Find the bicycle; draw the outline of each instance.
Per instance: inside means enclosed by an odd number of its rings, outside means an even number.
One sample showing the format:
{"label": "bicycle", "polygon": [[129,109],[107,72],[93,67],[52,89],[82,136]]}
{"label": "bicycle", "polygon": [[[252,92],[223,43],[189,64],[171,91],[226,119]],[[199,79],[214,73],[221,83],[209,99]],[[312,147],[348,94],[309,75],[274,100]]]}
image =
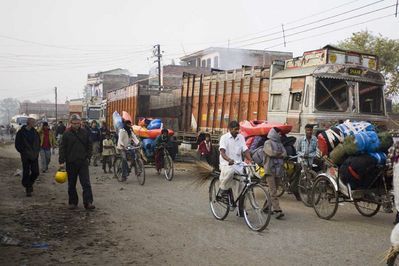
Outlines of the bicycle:
{"label": "bicycle", "polygon": [[[138,181],[140,185],[144,185],[145,181],[145,169],[143,160],[141,156],[141,151],[140,153],[141,146],[138,146],[134,147],[128,147],[126,154],[128,162],[130,162],[129,169],[129,174],[134,166],[135,170],[135,174]],[[114,171],[115,175],[120,182],[124,181],[122,177],[122,157],[119,155],[115,158],[114,163]]]}
{"label": "bicycle", "polygon": [[285,158],[284,159],[283,167],[280,174],[281,178],[281,179],[277,186],[277,197],[281,197],[286,191],[295,195],[295,196],[299,201],[299,196],[298,192],[296,189],[297,185],[298,187],[298,182],[301,170],[300,164],[297,161],[298,155],[294,156],[289,156]]}
{"label": "bicycle", "polygon": [[[166,146],[166,144],[164,144],[160,146],[159,149],[162,149],[163,157],[163,164],[164,176],[166,180],[170,181],[173,179],[174,175],[174,165],[173,160]],[[155,158],[154,158],[150,158],[148,159],[155,160]]]}
{"label": "bicycle", "polygon": [[243,214],[246,224],[251,230],[261,232],[268,226],[272,213],[271,202],[271,198],[267,190],[259,184],[260,178],[255,171],[255,165],[249,165],[241,163],[244,169],[244,174],[235,175],[233,179],[244,184],[244,185],[239,195],[235,201],[233,195],[231,188],[227,198],[220,193],[220,189],[219,172],[214,172],[212,180],[209,187],[209,196],[210,208],[213,215],[217,220],[224,220],[228,215],[230,209],[234,210],[238,206],[238,210],[240,214]]}
{"label": "bicycle", "polygon": [[312,197],[311,193],[312,193],[313,184],[317,176],[317,173],[312,169],[317,166],[309,163],[311,162],[308,160],[312,158],[306,156],[302,156],[300,162],[301,170],[298,183],[298,190],[299,196],[304,205],[308,207],[312,207],[313,206],[312,201]]}

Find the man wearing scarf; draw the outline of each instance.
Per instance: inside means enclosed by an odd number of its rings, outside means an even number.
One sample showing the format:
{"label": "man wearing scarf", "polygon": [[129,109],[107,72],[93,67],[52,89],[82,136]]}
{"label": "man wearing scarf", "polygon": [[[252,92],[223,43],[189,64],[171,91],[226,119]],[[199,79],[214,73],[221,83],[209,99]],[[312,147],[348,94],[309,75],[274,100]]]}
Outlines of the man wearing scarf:
{"label": "man wearing scarf", "polygon": [[139,143],[139,141],[135,134],[132,131],[131,125],[131,121],[127,120],[123,122],[125,123],[123,128],[119,130],[117,148],[121,155],[122,161],[122,181],[126,181],[127,177],[129,174],[129,168],[127,159],[127,155],[126,153],[128,148],[131,144],[131,139],[137,146]]}
{"label": "man wearing scarf", "polygon": [[277,128],[272,128],[268,134],[268,140],[265,142],[263,150],[265,154],[264,168],[267,182],[271,193],[273,212],[276,216],[274,218],[279,219],[285,216],[280,207],[279,202],[277,195],[277,183],[281,182],[280,177],[282,171],[284,159],[287,155],[286,156],[286,151],[281,141],[281,138],[279,132],[281,131]]}

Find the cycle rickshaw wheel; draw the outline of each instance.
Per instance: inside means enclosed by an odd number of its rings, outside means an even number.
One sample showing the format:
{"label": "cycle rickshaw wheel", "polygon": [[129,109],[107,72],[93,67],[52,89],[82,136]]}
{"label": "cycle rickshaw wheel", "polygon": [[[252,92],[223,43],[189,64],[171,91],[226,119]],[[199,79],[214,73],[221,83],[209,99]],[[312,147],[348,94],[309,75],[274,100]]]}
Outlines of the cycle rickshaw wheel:
{"label": "cycle rickshaw wheel", "polygon": [[381,205],[381,204],[376,203],[368,201],[364,201],[360,199],[361,200],[355,200],[354,203],[355,207],[360,214],[366,217],[371,217],[375,215],[379,212]]}
{"label": "cycle rickshaw wheel", "polygon": [[174,164],[172,159],[169,153],[165,152],[164,159],[164,175],[166,180],[171,181],[173,179],[174,175]]}
{"label": "cycle rickshaw wheel", "polygon": [[306,174],[308,175],[303,174],[299,177],[298,188],[298,192],[302,202],[303,202],[305,206],[310,207],[312,207],[312,191],[313,183],[317,175],[315,171],[311,170]]}
{"label": "cycle rickshaw wheel", "polygon": [[140,185],[144,185],[145,181],[145,169],[143,160],[141,158],[137,158],[135,162],[136,163],[135,174]]}
{"label": "cycle rickshaw wheel", "polygon": [[338,192],[335,188],[331,180],[325,176],[319,176],[316,180],[313,186],[312,191],[312,201],[314,209],[319,218],[328,220],[332,218],[335,214],[338,208]]}
{"label": "cycle rickshaw wheel", "polygon": [[219,177],[215,177],[211,182],[209,188],[209,198],[210,208],[213,215],[217,220],[224,220],[227,216],[229,212],[229,208],[230,208],[227,202],[223,201],[219,194],[219,188],[220,184]]}
{"label": "cycle rickshaw wheel", "polygon": [[271,203],[271,198],[269,194],[264,187],[258,184],[254,184],[249,187],[243,196],[243,204],[244,218],[247,225],[250,229],[259,232],[264,230],[269,224],[272,212]]}

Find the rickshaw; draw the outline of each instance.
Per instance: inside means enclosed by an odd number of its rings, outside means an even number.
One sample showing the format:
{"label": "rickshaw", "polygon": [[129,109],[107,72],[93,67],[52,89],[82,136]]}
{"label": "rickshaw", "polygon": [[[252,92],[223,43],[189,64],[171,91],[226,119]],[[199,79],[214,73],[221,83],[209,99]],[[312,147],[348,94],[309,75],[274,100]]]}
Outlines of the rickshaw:
{"label": "rickshaw", "polygon": [[[164,176],[166,180],[170,181],[173,179],[174,175],[174,164],[173,159],[169,150],[167,150],[171,147],[169,147],[165,144],[164,144],[159,147],[161,150],[163,158],[163,167],[161,171],[163,171]],[[142,155],[144,160],[145,165],[150,166],[155,166],[155,151],[153,151],[149,153],[144,151]]]}
{"label": "rickshaw", "polygon": [[387,181],[388,177],[387,172],[387,166],[383,165],[377,167],[376,172],[373,178],[369,183],[367,187],[359,189],[351,189],[350,185],[345,185],[340,179],[337,166],[333,164],[327,159],[325,159],[326,167],[327,170],[317,176],[313,184],[312,191],[312,201],[313,207],[318,217],[324,219],[329,220],[336,214],[339,204],[343,202],[350,202],[354,203],[355,207],[360,214],[366,217],[371,217],[377,214],[382,206],[384,212],[392,212],[393,206],[393,196],[390,191],[390,185]]}

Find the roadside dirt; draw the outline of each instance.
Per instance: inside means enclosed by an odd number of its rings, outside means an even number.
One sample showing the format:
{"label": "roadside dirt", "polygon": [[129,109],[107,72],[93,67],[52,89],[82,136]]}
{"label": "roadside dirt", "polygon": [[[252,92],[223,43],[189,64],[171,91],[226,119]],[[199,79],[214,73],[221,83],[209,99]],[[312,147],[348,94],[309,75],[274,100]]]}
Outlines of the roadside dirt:
{"label": "roadside dirt", "polygon": [[[67,199],[66,184],[58,184],[53,181],[52,176],[56,169],[53,161],[49,173],[41,174],[38,181],[35,185],[32,199],[25,197],[24,190],[20,183],[21,177],[15,175],[16,169],[21,169],[20,161],[12,146],[2,145],[0,149],[0,202],[0,218],[1,224],[0,237],[4,237],[19,245],[0,245],[0,265],[41,265],[70,264],[86,264],[103,265],[131,263],[136,262],[140,264],[145,263],[145,255],[140,254],[131,261],[120,261],[118,253],[127,247],[136,245],[131,242],[121,246],[119,240],[122,236],[111,229],[114,222],[109,218],[109,214],[100,208],[92,212],[86,211],[82,207],[74,212],[67,209]],[[55,162],[56,156],[52,156]]]}
{"label": "roadside dirt", "polygon": [[[281,205],[286,215],[284,220],[272,219],[267,229],[261,233],[250,232],[243,219],[232,213],[223,221],[218,221],[210,214],[208,202],[208,182],[198,187],[199,171],[190,163],[176,163],[175,178],[170,182],[155,174],[154,168],[146,168],[146,182],[144,186],[140,186],[134,176],[130,176],[126,183],[120,183],[110,174],[103,174],[101,167],[90,167],[96,211],[86,212],[80,203],[78,211],[67,210],[67,184],[54,184],[53,177],[56,170],[57,155],[53,156],[49,172],[40,176],[40,181],[35,185],[33,198],[26,198],[19,177],[14,176],[15,170],[21,168],[17,154],[12,146],[0,146],[0,235],[21,241],[21,246],[5,246],[0,244],[0,265],[363,265],[380,265],[384,251],[390,247],[389,236],[392,229],[393,214],[379,213],[373,218],[361,217],[350,202],[340,205],[336,216],[330,221],[318,219],[312,208],[305,207],[291,195],[282,195]],[[44,248],[36,248],[34,244],[44,244]],[[81,190],[78,183],[79,196]]]}

